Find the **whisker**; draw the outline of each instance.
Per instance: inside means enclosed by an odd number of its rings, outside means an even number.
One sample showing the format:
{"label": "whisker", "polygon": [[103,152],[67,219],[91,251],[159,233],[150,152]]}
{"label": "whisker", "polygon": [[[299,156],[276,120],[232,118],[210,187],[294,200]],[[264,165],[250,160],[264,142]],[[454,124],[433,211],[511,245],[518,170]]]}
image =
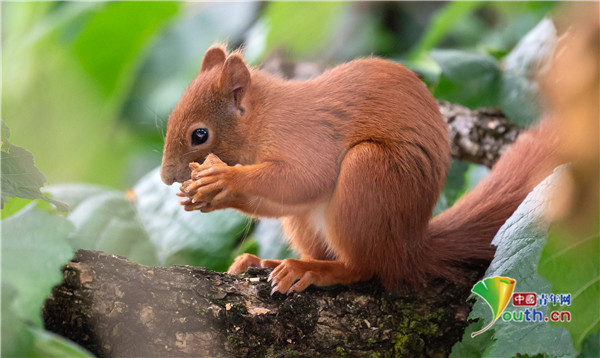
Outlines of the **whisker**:
{"label": "whisker", "polygon": [[181,156],[184,156],[194,152],[195,150],[193,149],[191,150],[190,150],[182,154]]}
{"label": "whisker", "polygon": [[154,116],[154,121],[155,127],[159,132],[164,143],[165,135],[165,123],[166,123],[168,119],[166,119],[158,115],[158,113],[148,105],[146,103],[145,105],[146,109],[150,111]]}

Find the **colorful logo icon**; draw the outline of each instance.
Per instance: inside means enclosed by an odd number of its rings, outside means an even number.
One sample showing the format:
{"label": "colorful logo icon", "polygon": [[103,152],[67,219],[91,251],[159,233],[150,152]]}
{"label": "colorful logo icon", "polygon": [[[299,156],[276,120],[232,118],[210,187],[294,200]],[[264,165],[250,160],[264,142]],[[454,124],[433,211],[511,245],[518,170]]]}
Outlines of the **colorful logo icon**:
{"label": "colorful logo icon", "polygon": [[472,338],[488,330],[501,315],[511,299],[516,282],[516,280],[508,277],[495,276],[490,278],[485,279],[475,284],[471,291],[481,297],[491,308],[493,315],[493,320],[485,327],[481,330],[471,334]]}

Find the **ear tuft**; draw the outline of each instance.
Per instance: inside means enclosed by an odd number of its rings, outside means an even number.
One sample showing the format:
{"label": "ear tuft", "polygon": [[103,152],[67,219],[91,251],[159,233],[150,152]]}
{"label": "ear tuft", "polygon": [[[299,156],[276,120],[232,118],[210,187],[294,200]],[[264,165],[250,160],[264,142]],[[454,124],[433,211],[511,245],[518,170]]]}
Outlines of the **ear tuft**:
{"label": "ear tuft", "polygon": [[208,71],[216,65],[220,65],[224,63],[226,58],[226,53],[224,47],[221,45],[212,45],[207,51],[204,56],[202,63],[200,72]]}

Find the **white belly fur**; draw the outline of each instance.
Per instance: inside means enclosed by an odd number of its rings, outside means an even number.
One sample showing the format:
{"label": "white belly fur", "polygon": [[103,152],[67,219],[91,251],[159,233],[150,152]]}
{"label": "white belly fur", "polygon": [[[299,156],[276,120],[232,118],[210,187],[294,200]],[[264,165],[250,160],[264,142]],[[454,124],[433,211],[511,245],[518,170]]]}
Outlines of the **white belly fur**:
{"label": "white belly fur", "polygon": [[310,212],[309,216],[315,236],[320,238],[327,245],[328,242],[327,237],[327,230],[326,226],[325,215],[326,203],[322,203],[313,208]]}

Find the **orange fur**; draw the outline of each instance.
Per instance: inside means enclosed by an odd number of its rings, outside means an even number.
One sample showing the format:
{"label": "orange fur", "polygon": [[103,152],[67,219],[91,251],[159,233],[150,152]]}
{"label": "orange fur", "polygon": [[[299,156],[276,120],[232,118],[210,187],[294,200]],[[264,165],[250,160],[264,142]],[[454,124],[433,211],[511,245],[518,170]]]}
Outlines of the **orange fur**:
{"label": "orange fur", "polygon": [[[245,65],[239,53],[226,55],[218,45],[207,52],[201,71],[184,94],[169,119],[161,175],[166,183],[183,182],[181,203],[188,210],[210,211],[228,207],[235,208],[253,216],[281,217],[293,248],[301,254],[302,260],[269,261],[247,256],[235,261],[228,272],[237,273],[251,266],[277,266],[272,276],[276,291],[282,292],[301,291],[310,284],[323,285],[354,282],[377,276],[388,287],[403,283],[421,285],[431,277],[453,278],[458,266],[492,258],[490,242],[497,230],[537,182],[551,171],[554,163],[545,157],[552,152],[548,140],[535,132],[523,135],[482,184],[446,212],[430,221],[433,209],[442,188],[449,163],[449,147],[447,129],[435,100],[416,76],[399,64],[375,58],[361,59],[337,66],[316,79],[303,82],[281,80]],[[209,129],[209,140],[201,145],[191,145],[190,134],[198,126]],[[201,161],[205,162],[190,169],[188,163]]]}

